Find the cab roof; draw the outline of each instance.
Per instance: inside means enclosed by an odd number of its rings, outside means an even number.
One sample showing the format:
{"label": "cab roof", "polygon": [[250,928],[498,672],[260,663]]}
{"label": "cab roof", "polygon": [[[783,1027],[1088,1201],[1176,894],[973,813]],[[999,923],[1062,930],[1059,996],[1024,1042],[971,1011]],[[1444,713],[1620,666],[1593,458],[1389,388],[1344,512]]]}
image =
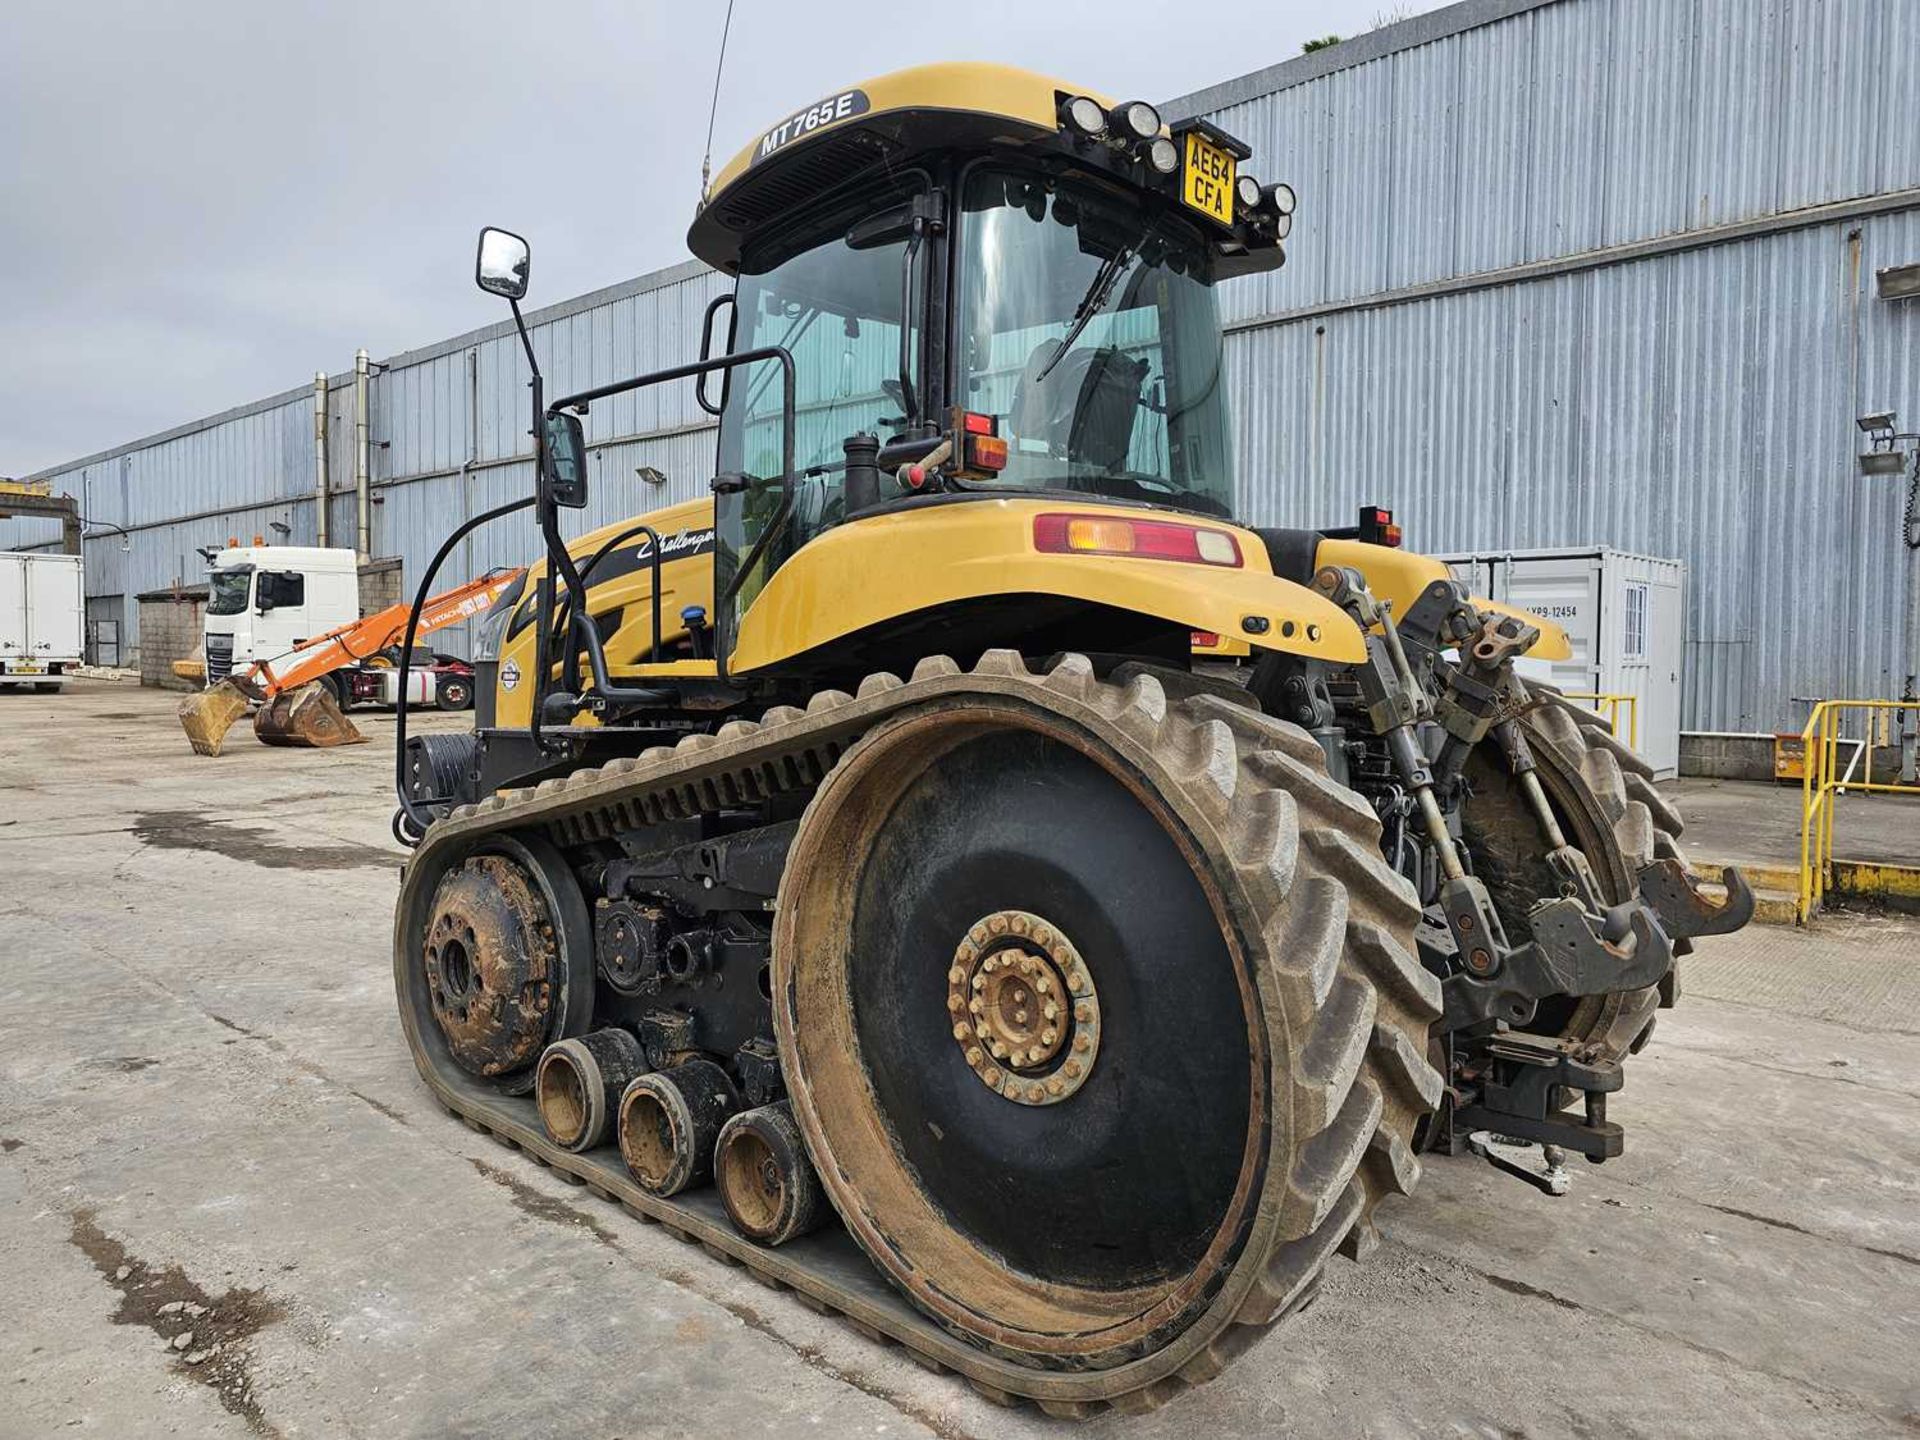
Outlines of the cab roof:
{"label": "cab roof", "polygon": [[1110,97],[1025,70],[983,62],[956,62],[913,67],[836,91],[771,125],[731,159],[715,178],[688,234],[689,249],[702,260],[729,273],[737,273],[742,242],[769,221],[821,193],[873,170],[939,148],[963,144],[1021,144],[1058,135],[1061,97],[1085,94],[1109,106]]}

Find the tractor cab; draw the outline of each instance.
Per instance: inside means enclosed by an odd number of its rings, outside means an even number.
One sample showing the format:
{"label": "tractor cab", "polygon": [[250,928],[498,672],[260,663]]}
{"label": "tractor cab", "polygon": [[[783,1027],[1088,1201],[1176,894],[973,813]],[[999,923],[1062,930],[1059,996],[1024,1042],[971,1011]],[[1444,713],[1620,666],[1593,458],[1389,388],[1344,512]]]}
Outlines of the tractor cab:
{"label": "tractor cab", "polygon": [[1222,519],[1232,512],[1233,464],[1215,284],[1222,278],[1278,267],[1294,203],[1289,186],[1265,186],[1243,168],[1249,148],[1201,120],[1169,128],[1148,102],[1114,103],[1041,77],[992,65],[960,64],[917,68],[834,95],[772,127],[723,170],[688,234],[690,249],[737,280],[726,320],[731,351],[785,350],[795,370],[792,496],[780,484],[785,440],[780,365],[768,360],[735,370],[721,388],[717,499],[718,579],[734,596],[719,618],[725,635],[786,558],[830,528],[859,516],[972,496],[1026,495],[1166,508]]}
{"label": "tractor cab", "polygon": [[[468,524],[534,505],[547,558],[507,600],[480,657],[479,789],[780,704],[873,671],[911,665],[935,632],[958,654],[978,653],[1017,632],[1040,653],[1151,654],[1185,664],[1192,634],[1265,626],[1275,644],[1337,662],[1358,649],[1335,608],[1296,585],[1278,594],[1259,542],[1231,526],[1235,468],[1216,285],[1283,264],[1295,196],[1250,174],[1248,147],[1201,119],[1169,126],[1147,101],[1115,102],[1031,73],[980,63],[913,68],[836,93],[766,130],[717,174],[689,230],[689,248],[735,283],[707,307],[697,359],[550,399],[519,309],[531,273],[528,243],[505,230],[482,231],[475,281],[511,303],[532,376],[537,492]],[[561,516],[588,503],[587,418],[598,401],[662,384],[687,386],[718,424],[712,495],[568,538]],[[1138,557],[1190,562],[1140,568]]]}

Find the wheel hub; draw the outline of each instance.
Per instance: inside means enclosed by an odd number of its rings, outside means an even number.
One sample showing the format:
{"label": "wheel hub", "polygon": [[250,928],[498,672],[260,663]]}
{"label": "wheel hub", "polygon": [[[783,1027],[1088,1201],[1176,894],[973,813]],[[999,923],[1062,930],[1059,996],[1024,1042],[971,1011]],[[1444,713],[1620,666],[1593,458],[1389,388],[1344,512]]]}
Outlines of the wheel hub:
{"label": "wheel hub", "polygon": [[1004,1098],[1026,1106],[1061,1103],[1081,1088],[1091,1071],[1101,1039],[1099,1004],[1090,971],[1074,946],[1057,928],[1031,912],[1002,909],[973,924],[956,949],[948,974],[947,1006],[955,1039],[977,1079]]}
{"label": "wheel hub", "polygon": [[545,905],[522,869],[501,856],[481,856],[450,874],[438,889],[424,944],[424,965],[431,1010],[458,1062],[471,1073],[491,1078],[525,1067],[539,1058],[551,1024],[559,959],[553,926]]}

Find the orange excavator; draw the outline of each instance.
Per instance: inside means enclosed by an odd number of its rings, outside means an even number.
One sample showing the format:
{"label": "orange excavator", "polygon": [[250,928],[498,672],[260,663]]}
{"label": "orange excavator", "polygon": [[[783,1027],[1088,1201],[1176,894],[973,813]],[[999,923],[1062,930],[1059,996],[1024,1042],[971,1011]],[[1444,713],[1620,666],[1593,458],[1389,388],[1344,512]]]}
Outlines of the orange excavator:
{"label": "orange excavator", "polygon": [[[284,655],[259,661],[184,699],[177,712],[195,754],[219,756],[229,730],[250,705],[259,703],[252,725],[257,738],[269,745],[320,748],[364,742],[365,738],[345,715],[325,677],[340,668],[377,655],[407,637],[410,605],[400,603],[316,637]],[[493,572],[429,598],[422,606],[412,639],[485,613],[525,572],[510,567]]]}

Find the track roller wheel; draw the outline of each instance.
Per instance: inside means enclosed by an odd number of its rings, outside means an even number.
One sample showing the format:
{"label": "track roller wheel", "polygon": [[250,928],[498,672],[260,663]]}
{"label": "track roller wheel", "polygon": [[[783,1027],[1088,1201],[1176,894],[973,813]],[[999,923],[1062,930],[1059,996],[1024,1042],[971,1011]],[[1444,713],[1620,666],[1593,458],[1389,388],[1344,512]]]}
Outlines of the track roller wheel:
{"label": "track roller wheel", "polygon": [[577,1154],[594,1148],[608,1138],[623,1093],[630,1081],[649,1070],[640,1042],[632,1033],[616,1028],[607,1028],[548,1046],[537,1066],[534,1093],[542,1124],[554,1142]]}
{"label": "track roller wheel", "polygon": [[723,1127],[739,1108],[739,1096],[725,1069],[710,1061],[693,1057],[667,1069],[643,1074],[630,1083],[621,1097],[618,1114],[618,1142],[627,1167],[644,1189],[664,1197],[704,1183],[712,1177],[715,1146]]}
{"label": "track roller wheel", "polygon": [[1049,1377],[1034,1393],[1063,1414],[1086,1402],[1145,1409],[1214,1374],[1302,1300],[1337,1247],[1364,1232],[1376,1200],[1415,1182],[1411,1128],[1441,1094],[1424,1045],[1440,992],[1412,955],[1416,897],[1382,860],[1373,811],[1327,777],[1320,749],[1305,732],[1221,696],[1172,697],[1152,673],[1103,684],[1080,656],[1036,677],[1015,654],[993,652],[971,677],[979,689],[904,710],[854,743],[810,803],[788,857],[774,928],[774,1018],[796,1118],[829,1198],[869,1257],[917,1306],[957,1335]]}
{"label": "track roller wheel", "polygon": [[736,1114],[722,1129],[715,1147],[715,1182],[730,1219],[742,1234],[762,1245],[774,1247],[817,1229],[832,1215],[788,1102],[782,1101]]}

